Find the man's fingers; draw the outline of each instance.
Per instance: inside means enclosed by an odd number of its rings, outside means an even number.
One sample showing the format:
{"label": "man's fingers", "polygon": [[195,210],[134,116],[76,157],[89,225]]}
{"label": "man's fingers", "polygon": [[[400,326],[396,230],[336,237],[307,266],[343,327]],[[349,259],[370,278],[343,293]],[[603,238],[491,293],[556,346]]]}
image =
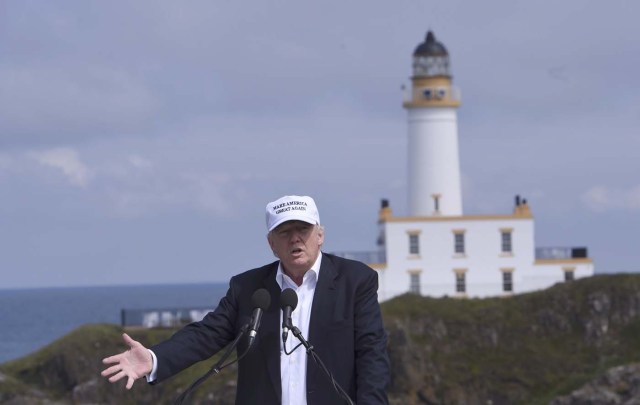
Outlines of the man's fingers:
{"label": "man's fingers", "polygon": [[135,381],[135,379],[131,376],[129,374],[127,384],[126,383],[126,388],[127,390],[131,389]]}
{"label": "man's fingers", "polygon": [[131,338],[127,333],[123,333],[123,337],[124,341],[128,346],[132,348],[137,345],[139,345],[139,342],[136,341]]}
{"label": "man's fingers", "polygon": [[110,367],[102,371],[101,374],[104,378],[105,377],[114,373],[121,370],[121,366],[119,364]]}
{"label": "man's fingers", "polygon": [[116,355],[105,358],[102,360],[103,364],[119,363],[124,353],[122,353],[117,355]]}
{"label": "man's fingers", "polygon": [[126,376],[126,373],[124,371],[120,371],[120,372],[114,375],[108,379],[109,381],[109,382],[113,383],[120,380],[121,379]]}
{"label": "man's fingers", "polygon": [[127,377],[126,389],[131,389],[135,381],[138,377],[134,370],[135,367],[138,362],[139,352],[140,348],[144,348],[140,343],[134,340],[127,334],[123,332],[123,339],[126,345],[130,346],[130,350],[116,355],[105,358],[101,361],[105,364],[110,364],[111,366],[102,371],[101,374],[104,377],[111,375],[108,379],[109,382],[113,383],[118,381],[125,377]]}

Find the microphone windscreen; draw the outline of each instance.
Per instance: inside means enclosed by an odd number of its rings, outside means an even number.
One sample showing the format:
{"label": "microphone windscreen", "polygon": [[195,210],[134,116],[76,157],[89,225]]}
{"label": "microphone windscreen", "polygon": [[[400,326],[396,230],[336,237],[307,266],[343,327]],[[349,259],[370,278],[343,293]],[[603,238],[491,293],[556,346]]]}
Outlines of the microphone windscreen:
{"label": "microphone windscreen", "polygon": [[254,308],[259,308],[263,310],[263,311],[267,310],[271,302],[271,298],[269,293],[266,289],[262,288],[255,291],[252,296],[252,304]]}
{"label": "microphone windscreen", "polygon": [[293,289],[289,288],[283,290],[280,297],[280,305],[283,310],[287,306],[292,308],[292,310],[296,308],[298,301],[298,297],[296,293]]}

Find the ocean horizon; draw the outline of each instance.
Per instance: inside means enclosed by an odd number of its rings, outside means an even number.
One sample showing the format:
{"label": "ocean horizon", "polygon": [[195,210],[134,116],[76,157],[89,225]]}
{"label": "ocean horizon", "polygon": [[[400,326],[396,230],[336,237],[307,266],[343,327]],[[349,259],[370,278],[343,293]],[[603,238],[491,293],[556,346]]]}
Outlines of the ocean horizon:
{"label": "ocean horizon", "polygon": [[218,283],[158,284],[106,286],[52,287],[34,288],[16,288],[0,289],[0,324],[2,328],[0,334],[0,364],[29,354],[42,348],[84,324],[105,323],[120,325],[122,309],[200,308],[205,307],[215,308],[228,287],[228,281]]}

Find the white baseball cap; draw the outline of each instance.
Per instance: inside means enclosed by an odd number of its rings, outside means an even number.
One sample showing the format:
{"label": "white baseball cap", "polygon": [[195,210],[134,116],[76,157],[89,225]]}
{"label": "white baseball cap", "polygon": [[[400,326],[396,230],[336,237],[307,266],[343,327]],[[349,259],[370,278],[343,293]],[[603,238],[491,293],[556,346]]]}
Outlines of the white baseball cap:
{"label": "white baseball cap", "polygon": [[293,220],[297,220],[313,224],[320,224],[320,220],[318,210],[314,201],[310,196],[284,196],[275,201],[268,203],[266,207],[266,223],[269,232],[284,222]]}

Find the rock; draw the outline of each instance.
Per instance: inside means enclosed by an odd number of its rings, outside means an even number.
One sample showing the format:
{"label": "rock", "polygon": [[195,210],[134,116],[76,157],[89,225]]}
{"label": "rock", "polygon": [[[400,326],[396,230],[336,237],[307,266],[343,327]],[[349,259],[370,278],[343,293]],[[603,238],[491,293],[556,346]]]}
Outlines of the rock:
{"label": "rock", "polygon": [[99,398],[97,398],[98,389],[99,383],[98,378],[96,377],[74,387],[72,391],[72,397],[74,404],[80,404],[84,405],[97,404],[99,403]]}
{"label": "rock", "polygon": [[609,370],[603,375],[590,382],[579,389],[574,391],[569,395],[556,398],[549,405],[640,405],[640,363],[628,365],[615,367]]}

